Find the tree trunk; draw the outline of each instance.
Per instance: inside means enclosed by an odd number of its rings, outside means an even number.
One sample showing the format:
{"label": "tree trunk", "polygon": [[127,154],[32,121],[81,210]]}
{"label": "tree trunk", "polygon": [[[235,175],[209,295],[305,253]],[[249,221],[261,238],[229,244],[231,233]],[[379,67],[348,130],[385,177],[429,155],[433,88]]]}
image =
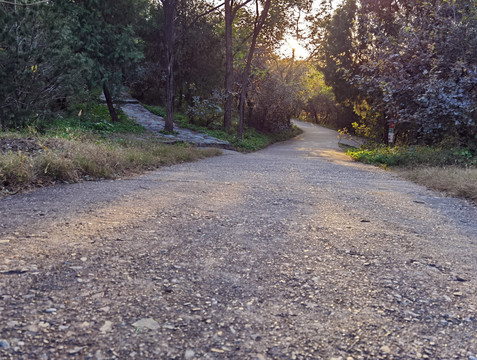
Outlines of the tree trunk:
{"label": "tree trunk", "polygon": [[[246,96],[248,89],[248,83],[250,75],[252,62],[254,53],[256,46],[258,36],[266,20],[271,4],[271,0],[266,0],[265,4],[263,5],[263,9],[258,19],[254,25],[254,31],[251,44],[242,78],[241,92],[239,108],[240,116],[237,138],[241,141],[243,137],[244,124],[245,112]],[[257,4],[257,13],[258,11],[258,2]]]}
{"label": "tree trunk", "polygon": [[119,119],[113,104],[113,100],[106,81],[103,81],[103,90],[108,108],[111,118],[112,122],[119,122]]}
{"label": "tree trunk", "polygon": [[233,38],[232,34],[233,18],[233,12],[231,4],[231,0],[225,0],[225,40],[226,51],[225,58],[226,62],[225,85],[225,92],[224,121],[223,126],[226,131],[230,131],[231,127],[232,111],[232,101],[233,73],[233,52],[232,45]]}
{"label": "tree trunk", "polygon": [[166,100],[167,106],[164,131],[172,133],[173,132],[174,110],[174,54],[175,36],[174,23],[176,16],[176,0],[162,0],[164,15],[164,41],[166,50],[167,62],[167,71]]}

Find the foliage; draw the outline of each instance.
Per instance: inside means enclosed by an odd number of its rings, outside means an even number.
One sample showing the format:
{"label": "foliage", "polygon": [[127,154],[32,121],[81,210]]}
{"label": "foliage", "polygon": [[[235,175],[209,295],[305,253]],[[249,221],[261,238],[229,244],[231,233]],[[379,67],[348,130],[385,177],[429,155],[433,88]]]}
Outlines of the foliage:
{"label": "foliage", "polygon": [[332,87],[326,84],[323,73],[311,66],[307,66],[306,72],[302,77],[301,88],[304,96],[301,117],[302,120],[318,124],[329,127],[340,129],[346,127],[348,124],[344,121],[343,112],[343,108],[336,102]]}
{"label": "foliage", "polygon": [[355,122],[377,141],[385,142],[388,122],[397,121],[396,135],[399,142],[437,144],[447,137],[457,138],[462,142],[474,142],[477,131],[476,115],[477,103],[477,62],[477,8],[475,0],[457,1],[434,0],[425,2],[418,0],[408,1],[400,0],[392,1],[348,0],[334,12],[314,19],[314,45],[320,54],[317,60],[325,75],[326,83],[332,86],[337,100],[345,109],[353,110],[355,119],[350,118],[350,123]]}
{"label": "foliage", "polygon": [[262,131],[269,133],[277,133],[291,129],[291,118],[296,115],[299,101],[297,97],[298,92],[297,83],[289,82],[283,79],[276,73],[268,71],[265,75],[257,80],[254,85],[253,90],[249,96],[249,113],[248,124]]}
{"label": "foliage", "polygon": [[223,109],[221,106],[224,97],[219,91],[214,91],[211,97],[207,99],[202,99],[198,96],[193,97],[193,106],[189,106],[187,113],[189,117],[191,123],[199,126],[203,126],[209,128],[212,126],[218,128],[221,126],[221,121],[223,117]]}
{"label": "foliage", "polygon": [[132,28],[128,24],[131,20],[131,8],[137,1],[113,1],[83,0],[79,1],[60,0],[36,6],[19,6],[15,8],[9,4],[0,4],[1,33],[0,38],[0,73],[2,80],[0,87],[0,116],[3,128],[24,126],[33,121],[42,121],[58,110],[65,110],[73,99],[82,96],[96,86],[106,84],[110,87],[117,87],[122,84],[124,72],[142,56]]}
{"label": "foliage", "polygon": [[379,17],[373,13],[361,15],[362,27],[369,33],[374,34],[374,46],[367,47],[363,52],[368,60],[361,65],[361,73],[354,78],[362,91],[368,93],[376,107],[381,109],[383,117],[389,120],[394,119],[401,124],[409,124],[415,139],[421,139],[428,143],[435,143],[450,135],[457,137],[472,139],[477,133],[477,125],[473,117],[476,109],[477,79],[476,60],[477,52],[476,29],[477,13],[474,6],[467,2],[451,3],[443,1],[425,2],[416,2],[412,4],[419,9],[417,17],[406,11],[396,12],[393,17],[394,31],[390,34],[385,31]]}
{"label": "foliage", "polygon": [[412,146],[398,146],[394,147],[379,146],[375,147],[366,147],[358,149],[354,148],[348,150],[346,153],[356,160],[365,163],[383,166],[397,166],[404,167],[427,166],[444,166],[448,165],[473,166],[477,166],[477,152],[473,152],[469,149],[465,148],[460,148],[450,149],[446,147]]}
{"label": "foliage", "polygon": [[69,17],[63,16],[60,10],[54,6],[46,5],[31,7],[18,7],[15,12],[12,5],[2,4],[0,8],[0,76],[1,80],[0,85],[0,117],[3,129],[10,127],[20,127],[32,120],[41,120],[48,116],[51,112],[65,107],[70,99],[86,90],[87,82],[91,77],[92,62],[83,54],[74,51],[76,37]]}

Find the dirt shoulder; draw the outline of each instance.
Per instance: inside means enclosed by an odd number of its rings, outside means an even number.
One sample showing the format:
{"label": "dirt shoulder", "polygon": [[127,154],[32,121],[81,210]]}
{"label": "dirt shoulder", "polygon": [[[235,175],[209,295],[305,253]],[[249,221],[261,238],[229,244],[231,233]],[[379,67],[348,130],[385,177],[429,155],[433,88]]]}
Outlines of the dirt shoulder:
{"label": "dirt shoulder", "polygon": [[378,169],[349,161],[335,148],[328,130],[301,123],[305,133],[296,139],[250,155],[228,152],[223,156],[165,168],[136,178],[52,187],[0,200],[0,250],[3,256],[0,260],[0,357],[8,359],[423,359],[471,359],[477,356],[476,285],[477,209],[464,201],[444,197]]}

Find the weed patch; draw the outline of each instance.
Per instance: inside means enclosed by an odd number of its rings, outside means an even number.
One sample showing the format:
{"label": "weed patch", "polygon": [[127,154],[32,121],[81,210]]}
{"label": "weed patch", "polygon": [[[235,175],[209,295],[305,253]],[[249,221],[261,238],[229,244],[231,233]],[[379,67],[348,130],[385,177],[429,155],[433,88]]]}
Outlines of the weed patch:
{"label": "weed patch", "polygon": [[449,195],[466,198],[477,201],[477,154],[467,148],[451,148],[416,146],[386,147],[382,146],[373,148],[350,149],[346,152],[355,160],[385,168],[389,167],[405,178],[429,188],[443,192]]}
{"label": "weed patch", "polygon": [[[130,173],[136,173],[146,170],[151,170],[163,165],[170,165],[204,158],[221,154],[220,149],[199,149],[181,144],[169,145],[161,143],[156,138],[130,139],[107,139],[91,136],[87,138],[75,139],[53,139],[46,137],[28,140],[36,144],[41,144],[41,151],[35,146],[31,152],[16,151],[0,152],[0,189],[2,193],[7,194],[45,184],[60,182],[75,182],[87,179],[115,178]],[[42,144],[52,144],[48,147]]]}
{"label": "weed patch", "polygon": [[440,191],[452,196],[467,198],[477,202],[477,168],[465,168],[454,166],[451,167],[429,167],[413,169],[404,169],[398,170],[398,173],[405,178],[412,181],[432,189]]}
{"label": "weed patch", "polygon": [[351,148],[346,153],[354,159],[365,163],[387,167],[441,166],[455,165],[462,166],[472,166],[477,165],[477,154],[473,154],[469,149],[448,149],[436,147],[416,146],[402,146],[390,147],[378,146],[380,147],[369,148],[365,147],[359,149]]}

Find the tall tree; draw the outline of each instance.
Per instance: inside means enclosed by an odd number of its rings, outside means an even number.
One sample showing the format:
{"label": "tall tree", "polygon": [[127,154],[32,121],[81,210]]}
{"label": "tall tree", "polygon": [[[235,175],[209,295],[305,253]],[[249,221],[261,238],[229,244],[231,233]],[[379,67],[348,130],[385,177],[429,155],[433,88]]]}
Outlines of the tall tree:
{"label": "tall tree", "polygon": [[253,26],[253,32],[252,39],[248,54],[247,59],[244,70],[242,76],[241,91],[240,95],[239,110],[240,116],[237,136],[240,141],[242,140],[244,128],[245,118],[245,114],[246,96],[248,88],[249,80],[254,53],[256,48],[257,42],[258,37],[267,19],[268,15],[271,5],[271,0],[265,0],[262,10],[260,12],[259,0],[255,0],[256,9],[255,11],[256,15],[255,20]]}
{"label": "tall tree", "polygon": [[74,33],[76,37],[75,52],[82,54],[91,61],[93,74],[91,86],[95,86],[99,83],[103,89],[110,114],[113,121],[119,120],[114,107],[112,96],[122,85],[124,75],[132,65],[136,64],[143,56],[141,49],[131,24],[133,17],[137,15],[137,1],[121,0],[57,0],[54,4],[63,11],[64,16],[71,18]]}
{"label": "tall tree", "polygon": [[229,131],[231,127],[233,95],[232,95],[234,74],[233,73],[233,22],[238,11],[253,0],[236,1],[232,0],[225,0],[225,42],[226,53],[225,54],[225,95],[224,118],[224,129]]}
{"label": "tall tree", "polygon": [[175,50],[175,43],[176,39],[175,28],[175,23],[177,11],[177,0],[161,0],[164,14],[164,45],[166,53],[167,74],[166,93],[166,107],[165,132],[173,132],[174,110],[174,98],[175,94],[174,85],[174,72]]}
{"label": "tall tree", "polygon": [[74,30],[75,26],[75,17],[71,14],[65,13],[54,3],[45,3],[34,6],[14,5],[10,3],[2,3],[0,9],[0,117],[3,128],[15,126],[22,126],[31,121],[40,121],[44,118],[61,103],[63,104],[72,97],[85,89],[87,81],[91,78],[92,70],[91,62],[84,54],[76,52],[77,37]]}

